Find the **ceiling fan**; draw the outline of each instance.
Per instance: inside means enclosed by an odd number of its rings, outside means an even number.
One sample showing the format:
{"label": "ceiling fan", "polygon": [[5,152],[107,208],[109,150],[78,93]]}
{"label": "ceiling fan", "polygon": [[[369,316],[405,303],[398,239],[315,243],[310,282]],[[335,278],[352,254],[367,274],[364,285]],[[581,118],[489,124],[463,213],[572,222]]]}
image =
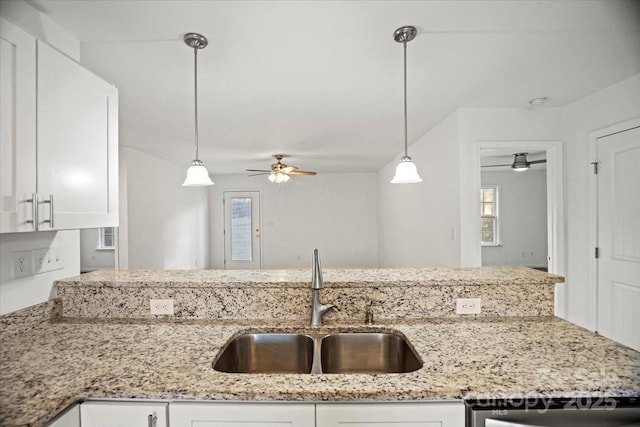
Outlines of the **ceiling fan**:
{"label": "ceiling fan", "polygon": [[296,166],[289,166],[283,163],[282,164],[282,159],[286,156],[279,154],[272,156],[278,161],[271,165],[271,170],[264,170],[246,169],[247,172],[258,172],[248,176],[268,175],[268,179],[272,182],[277,183],[285,183],[290,179],[290,175],[316,175],[316,172],[299,170]]}
{"label": "ceiling fan", "polygon": [[482,165],[481,167],[500,167],[509,166],[515,171],[524,171],[530,168],[530,165],[535,164],[542,163],[546,163],[546,159],[528,161],[527,158],[528,153],[524,152],[522,153],[517,153],[513,154],[514,158],[513,163],[509,164]]}

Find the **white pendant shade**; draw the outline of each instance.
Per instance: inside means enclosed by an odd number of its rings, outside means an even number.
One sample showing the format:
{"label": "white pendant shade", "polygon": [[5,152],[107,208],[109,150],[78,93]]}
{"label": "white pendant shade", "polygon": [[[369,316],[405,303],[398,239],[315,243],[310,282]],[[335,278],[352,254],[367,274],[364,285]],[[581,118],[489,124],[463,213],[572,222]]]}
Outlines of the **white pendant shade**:
{"label": "white pendant shade", "polygon": [[188,169],[186,178],[182,186],[207,186],[214,185],[214,182],[210,178],[207,169],[203,165],[201,161],[193,161],[191,166]]}
{"label": "white pendant shade", "polygon": [[421,178],[418,174],[416,166],[413,162],[410,157],[406,156],[401,159],[399,164],[397,165],[394,177],[390,182],[396,184],[407,183],[417,183],[422,182]]}

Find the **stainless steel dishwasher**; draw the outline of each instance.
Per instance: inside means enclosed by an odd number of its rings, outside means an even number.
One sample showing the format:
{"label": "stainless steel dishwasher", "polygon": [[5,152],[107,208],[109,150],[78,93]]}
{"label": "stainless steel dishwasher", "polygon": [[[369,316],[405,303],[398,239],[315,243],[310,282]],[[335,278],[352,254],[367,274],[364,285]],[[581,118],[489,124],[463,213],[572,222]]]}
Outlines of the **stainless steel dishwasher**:
{"label": "stainless steel dishwasher", "polygon": [[488,400],[467,401],[466,427],[633,427],[640,427],[640,397],[620,398],[588,397],[586,398],[548,399],[530,399]]}

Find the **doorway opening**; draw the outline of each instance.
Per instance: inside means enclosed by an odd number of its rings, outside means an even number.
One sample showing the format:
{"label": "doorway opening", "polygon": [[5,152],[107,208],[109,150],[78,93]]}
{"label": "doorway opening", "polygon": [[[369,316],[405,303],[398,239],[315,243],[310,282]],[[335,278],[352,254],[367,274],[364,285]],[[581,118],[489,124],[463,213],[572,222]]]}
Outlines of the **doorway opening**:
{"label": "doorway opening", "polygon": [[[481,168],[481,181],[480,200],[482,265],[513,265],[526,266],[548,272],[547,199],[546,150],[530,150],[523,152],[506,149],[485,149],[480,152]],[[526,163],[522,170],[514,170],[513,164],[519,157],[525,157]]]}

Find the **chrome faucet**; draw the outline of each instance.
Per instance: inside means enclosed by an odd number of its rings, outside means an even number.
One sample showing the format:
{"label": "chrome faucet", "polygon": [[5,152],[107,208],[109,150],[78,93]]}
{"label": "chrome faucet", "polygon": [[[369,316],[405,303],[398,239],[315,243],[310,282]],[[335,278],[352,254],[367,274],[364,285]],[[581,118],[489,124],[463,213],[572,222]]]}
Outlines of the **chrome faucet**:
{"label": "chrome faucet", "polygon": [[334,304],[321,304],[319,297],[319,292],[323,287],[323,281],[321,268],[319,258],[318,250],[317,248],[313,250],[312,272],[311,287],[312,291],[311,312],[311,327],[319,327],[322,323],[322,316],[332,309],[338,309]]}

